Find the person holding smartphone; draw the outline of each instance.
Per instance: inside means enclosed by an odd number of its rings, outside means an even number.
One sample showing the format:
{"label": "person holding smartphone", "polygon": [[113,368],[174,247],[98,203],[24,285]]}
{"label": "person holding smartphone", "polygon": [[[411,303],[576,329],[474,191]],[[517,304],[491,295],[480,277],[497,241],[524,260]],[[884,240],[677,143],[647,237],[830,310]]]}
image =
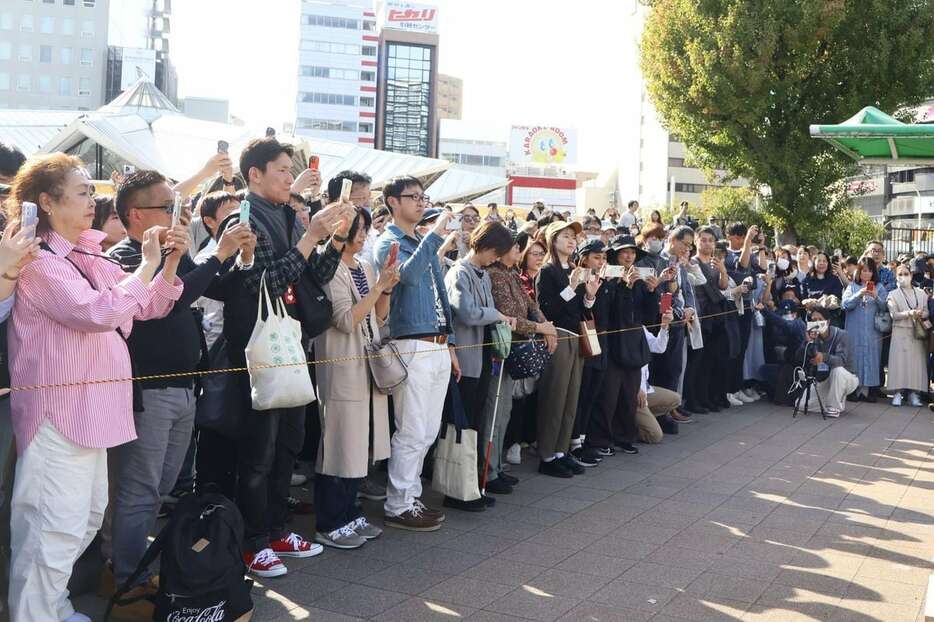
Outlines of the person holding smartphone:
{"label": "person holding smartphone", "polygon": [[875,317],[878,311],[889,312],[886,303],[889,293],[883,284],[879,282],[879,275],[876,263],[871,257],[864,257],[858,262],[853,281],[844,292],[842,302],[843,307],[846,312],[845,328],[850,340],[853,368],[859,381],[859,387],[852,397],[854,401],[866,401],[874,404],[877,400],[873,390],[880,386],[880,370],[882,354],[882,334],[876,326]]}
{"label": "person holding smartphone", "polygon": [[[189,243],[185,227],[152,227],[143,233],[139,266],[130,274],[100,252],[103,233],[90,229],[95,211],[92,185],[81,160],[60,152],[34,157],[17,173],[7,205],[9,218],[18,221],[24,200],[38,205],[38,234],[43,243],[37,258],[21,268],[9,337],[11,381],[14,386],[33,384],[38,380],[51,384],[133,376],[125,337],[131,335],[136,321],[165,317],[182,294],[182,283],[175,273]],[[18,457],[12,504],[11,536],[12,548],[9,598],[12,620],[86,620],[69,602],[67,584],[74,564],[99,531],[108,502],[107,449],[133,441],[138,435],[132,414],[132,390],[129,382],[87,384],[13,393],[11,407]],[[160,239],[164,239],[167,253],[163,264]]]}

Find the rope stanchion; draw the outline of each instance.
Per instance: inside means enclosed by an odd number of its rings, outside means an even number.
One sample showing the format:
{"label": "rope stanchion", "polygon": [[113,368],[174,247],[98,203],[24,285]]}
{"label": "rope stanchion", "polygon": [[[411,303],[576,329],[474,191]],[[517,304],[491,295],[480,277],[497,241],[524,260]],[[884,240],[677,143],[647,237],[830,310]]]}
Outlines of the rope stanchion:
{"label": "rope stanchion", "polygon": [[[372,360],[394,355],[392,353],[380,354],[357,355],[308,361],[304,363],[287,363],[271,365],[258,365],[251,367],[236,367],[208,370],[197,370],[189,372],[171,372],[122,378],[99,379],[17,386],[0,389],[0,395],[12,392],[19,392],[76,387],[78,386],[187,378],[192,378],[209,375],[229,373],[242,373],[260,369],[286,368],[304,365],[313,366]],[[442,346],[436,349],[430,349],[419,352],[401,353],[407,355],[429,354],[444,348],[456,351],[479,348],[496,345],[492,342],[464,345]],[[662,323],[603,331],[596,335],[609,335],[650,328],[663,327]],[[739,314],[739,309],[693,317],[697,321],[730,315]],[[576,335],[556,336],[557,341],[579,339]],[[686,325],[687,321],[682,319],[669,322],[668,326]],[[524,340],[514,340],[513,344],[541,341],[533,338]],[[754,309],[751,304],[747,309],[744,305],[744,311]],[[890,336],[885,334],[880,341]]]}

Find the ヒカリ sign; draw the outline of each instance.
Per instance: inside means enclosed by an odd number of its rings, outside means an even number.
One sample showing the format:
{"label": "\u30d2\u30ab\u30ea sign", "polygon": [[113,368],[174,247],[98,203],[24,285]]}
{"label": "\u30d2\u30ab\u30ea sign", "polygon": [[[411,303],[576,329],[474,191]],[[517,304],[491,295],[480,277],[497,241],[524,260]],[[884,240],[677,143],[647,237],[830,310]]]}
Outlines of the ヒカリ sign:
{"label": "\u30d2\u30ab\u30ea sign", "polygon": [[433,6],[409,2],[389,0],[385,5],[385,10],[382,28],[388,28],[407,31],[434,34],[438,32],[437,8]]}

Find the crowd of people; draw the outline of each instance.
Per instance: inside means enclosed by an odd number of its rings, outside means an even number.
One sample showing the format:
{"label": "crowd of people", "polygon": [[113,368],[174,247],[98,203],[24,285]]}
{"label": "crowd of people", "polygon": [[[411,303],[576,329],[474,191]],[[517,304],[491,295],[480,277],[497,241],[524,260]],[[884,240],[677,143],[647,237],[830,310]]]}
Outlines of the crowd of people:
{"label": "crowd of people", "polygon": [[[364,171],[343,171],[326,182],[311,167],[294,178],[292,147],[269,136],[246,145],[236,165],[220,152],[190,179],[174,183],[153,170],[115,176],[114,197],[98,196],[82,161],[62,152],[25,159],[0,148],[0,182],[8,183],[0,258],[0,317],[5,335],[4,386],[25,387],[0,403],[15,439],[16,471],[12,492],[10,606],[13,620],[86,620],[69,602],[67,585],[74,563],[99,532],[113,585],[133,577],[166,500],[214,489],[234,500],[244,519],[245,570],[263,578],[287,574],[283,559],[318,555],[325,547],[354,550],[391,527],[418,532],[441,530],[447,511],[481,512],[522,484],[509,467],[532,459],[543,476],[572,479],[617,453],[635,454],[703,416],[767,399],[801,407],[809,378],[817,389],[806,409],[839,418],[850,402],[875,401],[886,391],[895,405],[919,406],[928,391],[928,338],[934,258],[921,255],[887,264],[882,243],[873,240],[859,257],[805,246],[770,246],[756,225],[697,223],[684,203],[675,222],[666,225],[658,211],[643,220],[638,202],[575,218],[536,201],[525,218],[490,203],[483,218],[476,206],[433,206],[418,178],[388,179],[375,200]],[[299,324],[318,400],[306,406],[257,410],[249,374],[198,375],[198,371],[244,366],[265,295]],[[423,479],[432,480],[434,448],[445,425],[477,431],[476,461],[467,477],[477,495],[444,491],[443,510],[423,502]],[[300,459],[314,463],[314,504],[295,501],[289,487],[306,479],[294,467]],[[405,370],[404,381],[386,389],[371,362],[375,357],[394,358]],[[289,514],[314,511],[316,532],[309,539],[288,529]],[[115,620],[152,619],[150,602],[114,607]],[[367,520],[360,499],[383,502],[381,526]],[[153,595],[158,579],[143,573],[130,595]],[[24,203],[38,205],[38,224],[22,228]],[[194,196],[176,221],[176,198]]]}

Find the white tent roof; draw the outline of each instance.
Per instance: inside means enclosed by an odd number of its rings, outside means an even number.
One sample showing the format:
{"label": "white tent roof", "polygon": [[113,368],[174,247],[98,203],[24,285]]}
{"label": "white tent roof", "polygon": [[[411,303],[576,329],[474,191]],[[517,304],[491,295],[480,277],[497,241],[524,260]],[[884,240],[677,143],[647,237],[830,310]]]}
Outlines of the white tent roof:
{"label": "white tent roof", "polygon": [[75,119],[85,113],[81,111],[31,110],[1,109],[0,114],[0,142],[14,146],[20,150],[27,157],[37,152],[41,147]]}
{"label": "white tent roof", "polygon": [[510,181],[504,177],[473,172],[454,165],[446,171],[426,191],[433,203],[467,202],[507,186]]}

